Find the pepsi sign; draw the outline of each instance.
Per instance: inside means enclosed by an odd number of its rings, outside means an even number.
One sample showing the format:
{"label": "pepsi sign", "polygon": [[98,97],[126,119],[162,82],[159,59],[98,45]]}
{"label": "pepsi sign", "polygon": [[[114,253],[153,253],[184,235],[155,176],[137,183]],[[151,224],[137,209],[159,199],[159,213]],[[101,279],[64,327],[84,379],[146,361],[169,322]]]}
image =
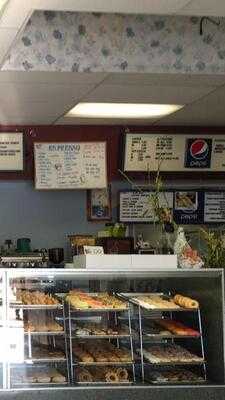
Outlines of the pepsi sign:
{"label": "pepsi sign", "polygon": [[212,138],[187,138],[186,141],[185,167],[186,168],[200,169],[209,168],[211,167],[212,144]]}

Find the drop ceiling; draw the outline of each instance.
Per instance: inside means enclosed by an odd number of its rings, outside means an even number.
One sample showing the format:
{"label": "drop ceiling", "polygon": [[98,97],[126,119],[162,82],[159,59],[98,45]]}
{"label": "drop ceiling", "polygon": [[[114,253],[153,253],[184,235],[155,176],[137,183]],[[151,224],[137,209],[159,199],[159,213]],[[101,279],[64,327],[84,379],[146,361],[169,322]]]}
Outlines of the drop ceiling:
{"label": "drop ceiling", "polygon": [[87,119],[65,118],[64,114],[80,101],[92,101],[99,102],[106,101],[139,103],[144,102],[185,104],[184,108],[169,116],[156,120],[132,120],[131,124],[146,125],[218,125],[225,126],[225,115],[224,111],[225,97],[225,76],[219,75],[205,75],[165,74],[122,74],[47,72],[28,72],[1,71],[0,76],[0,125],[32,125],[63,124],[67,125],[90,124],[120,124],[127,125],[131,123],[128,119]]}
{"label": "drop ceiling", "polygon": [[[129,124],[130,120],[108,120],[64,118],[64,114],[80,101],[94,101],[135,102],[170,103],[185,104],[184,108],[170,116],[156,120],[132,121],[132,124],[159,125],[218,125],[225,126],[225,115],[224,111],[225,97],[225,76],[219,75],[204,75],[170,74],[117,74],[95,73],[31,72],[0,71],[0,124],[4,125],[59,124]],[[52,10],[139,13],[155,14],[204,15],[225,16],[225,1],[191,0],[116,0],[109,2],[102,0],[63,0],[32,0],[9,0],[8,6],[0,20],[0,64],[2,64],[18,36],[24,28],[34,10]]]}

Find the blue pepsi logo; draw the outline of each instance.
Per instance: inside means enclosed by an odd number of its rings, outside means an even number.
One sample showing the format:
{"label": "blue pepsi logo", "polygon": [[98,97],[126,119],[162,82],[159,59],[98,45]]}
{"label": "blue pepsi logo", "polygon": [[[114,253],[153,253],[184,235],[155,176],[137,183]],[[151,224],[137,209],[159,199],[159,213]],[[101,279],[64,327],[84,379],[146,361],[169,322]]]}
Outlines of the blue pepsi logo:
{"label": "blue pepsi logo", "polygon": [[205,140],[201,139],[197,139],[191,144],[190,149],[190,153],[193,158],[197,160],[203,160],[208,156],[209,152],[209,148],[208,144]]}

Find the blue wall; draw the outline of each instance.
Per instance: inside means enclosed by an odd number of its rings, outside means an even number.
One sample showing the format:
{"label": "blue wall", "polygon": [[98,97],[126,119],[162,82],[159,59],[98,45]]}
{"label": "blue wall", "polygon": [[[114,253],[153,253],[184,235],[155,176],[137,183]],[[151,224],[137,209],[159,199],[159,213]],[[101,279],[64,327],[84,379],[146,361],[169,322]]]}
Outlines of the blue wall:
{"label": "blue wall", "polygon": [[[0,246],[4,243],[5,239],[16,239],[22,237],[30,237],[32,241],[32,248],[40,248],[63,247],[68,255],[69,243],[67,237],[70,234],[94,234],[104,226],[104,224],[88,222],[86,212],[86,190],[62,191],[36,191],[31,181],[0,181]],[[117,212],[118,190],[132,187],[126,182],[114,182],[112,185],[112,201],[114,221],[116,220]],[[143,232],[146,239],[149,238],[153,244],[158,239],[154,225],[138,225],[135,226],[136,233]],[[167,182],[168,187],[184,187],[184,182],[172,182]],[[215,180],[210,186],[218,188],[225,185]],[[206,186],[206,182],[203,181],[198,183],[198,187]],[[192,182],[185,182],[185,187],[192,187]],[[190,226],[189,229],[194,228]]]}
{"label": "blue wall", "polygon": [[[67,236],[74,233],[79,234],[95,233],[102,228],[104,224],[88,222],[86,214],[86,190],[64,191],[36,191],[31,181],[15,181],[7,182],[1,181],[0,184],[0,245],[4,244],[5,239],[11,239],[15,240],[21,237],[30,237],[32,240],[32,248],[40,248],[63,247],[68,251],[68,243]],[[120,187],[124,187],[124,184],[115,183],[112,190],[113,198],[114,217],[116,215],[117,191]]]}

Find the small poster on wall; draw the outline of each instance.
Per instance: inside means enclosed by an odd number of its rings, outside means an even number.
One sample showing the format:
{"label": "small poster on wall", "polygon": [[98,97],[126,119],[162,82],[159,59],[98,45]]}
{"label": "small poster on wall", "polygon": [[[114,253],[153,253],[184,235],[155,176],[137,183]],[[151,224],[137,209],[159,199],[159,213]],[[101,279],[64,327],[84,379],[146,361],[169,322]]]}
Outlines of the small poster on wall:
{"label": "small poster on wall", "polygon": [[174,191],[174,209],[173,213],[174,215],[174,219],[177,224],[204,224],[204,193],[200,191]]}
{"label": "small poster on wall", "polygon": [[111,187],[109,184],[108,187],[104,189],[96,189],[88,190],[87,193],[87,219],[90,221],[111,221],[112,217],[111,195]]}
{"label": "small poster on wall", "polygon": [[24,158],[23,137],[23,133],[19,132],[0,133],[0,171],[23,171],[24,167]]}

